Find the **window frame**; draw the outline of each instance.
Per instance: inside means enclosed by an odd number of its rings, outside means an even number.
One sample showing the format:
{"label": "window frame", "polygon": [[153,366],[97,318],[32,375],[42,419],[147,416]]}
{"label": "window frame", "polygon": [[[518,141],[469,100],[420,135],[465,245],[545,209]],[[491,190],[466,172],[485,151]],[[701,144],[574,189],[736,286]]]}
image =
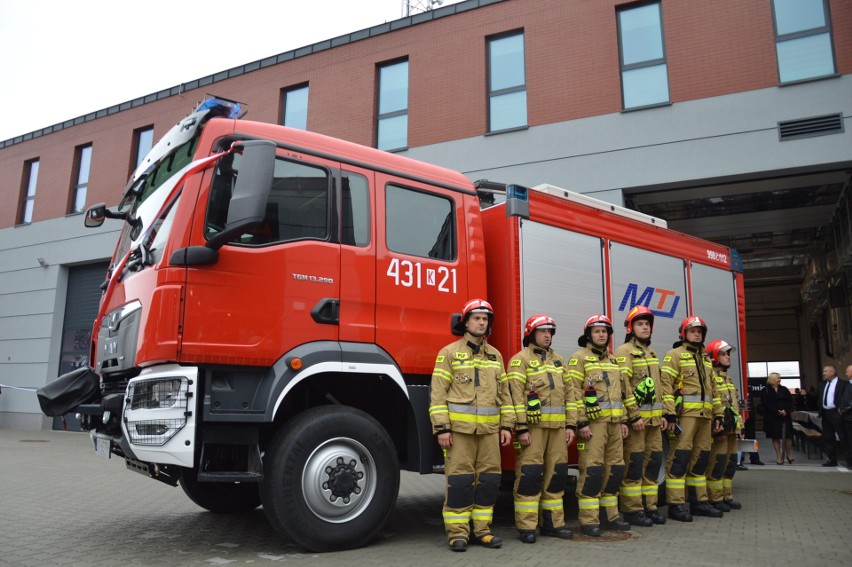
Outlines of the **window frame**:
{"label": "window frame", "polygon": [[[375,126],[375,147],[383,151],[394,152],[404,151],[408,149],[408,144],[409,124],[408,119],[410,104],[410,63],[408,57],[405,57],[377,64],[376,69],[376,84],[375,111],[376,115]],[[405,108],[383,113],[381,112],[382,82],[382,71],[401,64],[406,64],[406,100]],[[381,146],[380,131],[380,126],[383,120],[400,117],[401,116],[406,116],[405,142],[402,146],[383,148]]]}
{"label": "window frame", "polygon": [[[142,162],[142,161],[154,146],[154,124],[149,125],[138,128],[133,131],[132,150],[133,159],[130,165],[129,174],[132,174]],[[148,132],[150,132],[151,136],[151,145],[145,153],[140,155],[140,151],[142,148],[141,139],[143,134]]]}
{"label": "window frame", "polygon": [[[426,259],[432,261],[449,263],[457,263],[460,253],[457,207],[457,201],[451,196],[439,192],[431,191],[405,184],[399,179],[393,179],[384,184],[384,247],[391,253]],[[396,249],[392,246],[390,240],[392,223],[389,222],[389,216],[395,212],[391,210],[388,197],[390,189],[401,190],[428,196],[446,201],[449,205],[450,222],[452,227],[452,244],[453,252],[451,258],[442,258]]]}
{"label": "window frame", "polygon": [[[89,143],[80,145],[75,148],[75,152],[74,167],[69,202],[67,210],[69,215],[84,213],[93,155],[93,143]],[[85,168],[86,174],[85,181],[81,180],[81,176],[84,170],[84,156],[88,154],[87,163]],[[77,211],[76,203],[82,196],[82,207]]]}
{"label": "window frame", "polygon": [[[35,195],[37,190],[38,174],[40,170],[40,158],[36,157],[24,162],[24,174],[22,179],[21,196],[20,205],[18,211],[18,225],[28,225],[32,223],[32,218],[34,210]],[[33,171],[35,167],[35,175]]]}
{"label": "window frame", "polygon": [[[772,0],[771,5],[773,28],[775,43],[776,66],[778,74],[778,81],[780,86],[796,84],[829,78],[838,77],[837,65],[833,34],[831,23],[830,2],[826,0],[821,0],[825,19],[824,26],[786,33],[779,35],[776,6],[776,0]],[[779,44],[786,42],[823,34],[828,34],[831,58],[832,72],[827,74],[818,75],[786,81],[782,80],[782,71],[778,51]]]}
{"label": "window frame", "polygon": [[[487,134],[493,134],[528,129],[529,125],[529,108],[527,95],[526,41],[524,28],[519,28],[486,37],[486,114]],[[495,42],[511,38],[520,36],[522,43],[522,62],[523,81],[520,85],[492,90],[492,46]],[[497,129],[493,129],[492,102],[498,97],[520,92],[524,92],[525,112],[524,124]]]}
{"label": "window frame", "polygon": [[[671,93],[669,77],[663,11],[661,0],[653,0],[620,6],[616,6],[616,26],[618,46],[621,92],[621,100],[622,112],[626,112],[671,105]],[[658,58],[646,60],[625,65],[624,60],[624,46],[622,30],[621,14],[628,11],[645,7],[653,5],[658,6],[660,37],[662,56]],[[666,100],[637,106],[626,106],[625,87],[624,77],[626,72],[639,69],[650,68],[664,65],[666,76]]]}
{"label": "window frame", "polygon": [[[280,123],[282,126],[308,131],[308,114],[310,95],[310,86],[308,81],[287,87],[281,90],[281,100]],[[287,117],[288,99],[289,95],[303,90],[306,92],[304,119],[304,127],[287,124]]]}

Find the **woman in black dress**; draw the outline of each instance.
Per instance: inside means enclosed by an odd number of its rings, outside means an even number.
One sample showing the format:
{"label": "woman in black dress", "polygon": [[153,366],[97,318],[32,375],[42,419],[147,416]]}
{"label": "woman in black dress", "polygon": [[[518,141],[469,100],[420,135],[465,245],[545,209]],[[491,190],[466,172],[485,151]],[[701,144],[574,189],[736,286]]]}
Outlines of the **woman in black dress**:
{"label": "woman in black dress", "polygon": [[780,384],[780,375],[772,372],[767,379],[766,389],[763,393],[764,427],[767,439],[771,439],[776,453],[776,463],[781,466],[783,462],[781,447],[781,439],[786,435],[785,445],[787,459],[789,463],[795,462],[792,457],[793,447],[793,435],[791,414],[793,409],[793,400],[790,391]]}

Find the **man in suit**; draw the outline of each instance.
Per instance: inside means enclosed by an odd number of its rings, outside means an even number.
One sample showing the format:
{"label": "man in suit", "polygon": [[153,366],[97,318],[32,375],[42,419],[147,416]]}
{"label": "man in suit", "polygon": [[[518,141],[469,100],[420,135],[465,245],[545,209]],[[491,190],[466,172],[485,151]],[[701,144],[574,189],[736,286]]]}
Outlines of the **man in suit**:
{"label": "man in suit", "polygon": [[822,466],[826,467],[837,466],[837,458],[838,448],[837,438],[839,434],[842,450],[846,448],[846,437],[840,413],[841,401],[845,387],[849,385],[846,381],[840,379],[834,366],[828,365],[823,368],[823,381],[818,385],[817,396],[818,406],[822,424],[823,441],[828,459]]}
{"label": "man in suit", "polygon": [[841,396],[839,410],[841,414],[843,429],[845,433],[845,438],[847,449],[845,459],[847,468],[852,468],[852,365],[846,367],[845,375],[846,375],[844,387]]}

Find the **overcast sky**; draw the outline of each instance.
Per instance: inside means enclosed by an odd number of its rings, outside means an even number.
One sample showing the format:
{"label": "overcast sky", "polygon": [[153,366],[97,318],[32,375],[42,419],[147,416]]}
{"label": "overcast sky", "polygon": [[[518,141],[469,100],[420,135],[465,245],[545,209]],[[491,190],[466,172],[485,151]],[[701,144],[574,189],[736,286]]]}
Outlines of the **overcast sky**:
{"label": "overcast sky", "polygon": [[[26,133],[255,60],[402,17],[404,0],[140,0],[0,0],[0,37],[3,53],[0,57],[0,142]],[[424,5],[429,0],[412,0],[413,5]],[[444,6],[460,0],[444,0]]]}

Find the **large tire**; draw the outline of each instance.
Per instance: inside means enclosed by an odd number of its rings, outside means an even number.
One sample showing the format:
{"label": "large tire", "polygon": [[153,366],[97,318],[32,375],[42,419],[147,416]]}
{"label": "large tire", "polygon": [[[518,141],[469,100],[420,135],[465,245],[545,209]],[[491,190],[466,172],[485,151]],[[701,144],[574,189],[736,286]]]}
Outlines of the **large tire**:
{"label": "large tire", "polygon": [[235,513],[252,511],[260,505],[261,501],[259,483],[211,482],[198,482],[196,469],[182,468],[180,478],[181,488],[192,501],[201,507],[215,513]]}
{"label": "large tire", "polygon": [[362,411],[347,406],[322,406],[309,409],[296,417],[276,434],[265,454],[262,493],[264,511],[273,527],[281,534],[308,550],[319,552],[352,549],[369,543],[382,527],[396,502],[399,486],[399,471],[396,451],[388,434],[376,420]]}

